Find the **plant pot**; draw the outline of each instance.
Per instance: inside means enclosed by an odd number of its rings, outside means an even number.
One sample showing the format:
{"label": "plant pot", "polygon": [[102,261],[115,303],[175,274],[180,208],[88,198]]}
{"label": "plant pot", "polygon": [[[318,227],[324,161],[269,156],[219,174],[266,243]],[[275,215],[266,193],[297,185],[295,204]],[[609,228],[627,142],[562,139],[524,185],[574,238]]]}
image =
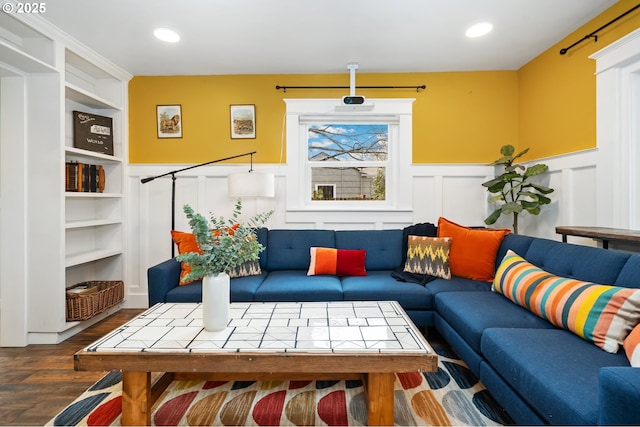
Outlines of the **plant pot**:
{"label": "plant pot", "polygon": [[203,322],[205,330],[210,331],[220,331],[225,329],[229,323],[230,315],[229,307],[230,303],[230,278],[228,274],[223,273],[204,277],[202,281],[202,306]]}

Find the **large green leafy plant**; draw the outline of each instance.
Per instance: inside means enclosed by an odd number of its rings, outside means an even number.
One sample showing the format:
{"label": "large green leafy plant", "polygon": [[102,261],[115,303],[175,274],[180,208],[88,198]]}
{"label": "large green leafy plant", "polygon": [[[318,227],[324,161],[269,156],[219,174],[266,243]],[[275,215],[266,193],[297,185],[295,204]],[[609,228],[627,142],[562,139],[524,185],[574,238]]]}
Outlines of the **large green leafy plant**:
{"label": "large green leafy plant", "polygon": [[501,215],[513,215],[513,232],[518,234],[518,216],[524,211],[534,215],[539,215],[542,205],[550,204],[551,199],[545,196],[555,190],[529,181],[530,178],[544,173],[548,171],[548,166],[543,164],[537,164],[527,167],[513,162],[528,152],[528,148],[515,155],[515,148],[511,145],[504,145],[500,150],[502,156],[491,164],[504,166],[504,173],[482,184],[490,193],[495,195],[489,199],[489,203],[496,203],[500,205],[484,220],[487,225],[494,224]]}
{"label": "large green leafy plant", "polygon": [[228,219],[210,214],[209,221],[202,215],[194,211],[189,205],[184,205],[183,209],[189,222],[190,227],[196,239],[198,245],[202,253],[192,252],[178,255],[177,260],[187,263],[191,268],[191,272],[182,279],[186,282],[196,280],[209,276],[230,271],[248,261],[257,260],[260,252],[265,248],[259,243],[255,230],[264,225],[274,211],[257,214],[245,222],[239,222],[242,207],[241,200],[237,200],[232,217]]}

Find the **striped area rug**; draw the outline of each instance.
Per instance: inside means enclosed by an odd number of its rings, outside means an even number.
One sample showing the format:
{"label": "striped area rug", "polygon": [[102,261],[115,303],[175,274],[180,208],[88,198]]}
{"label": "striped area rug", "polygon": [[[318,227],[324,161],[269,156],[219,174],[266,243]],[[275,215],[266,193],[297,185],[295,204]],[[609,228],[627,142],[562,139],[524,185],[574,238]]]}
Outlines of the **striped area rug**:
{"label": "striped area rug", "polygon": [[[300,425],[327,426],[366,425],[367,415],[362,382],[343,381],[230,381],[226,382],[204,381],[173,381],[155,405],[152,414],[152,424],[158,426],[191,425],[248,425],[261,426],[284,425],[291,426]],[[395,424],[411,426],[422,425],[500,425],[513,423],[459,358],[447,346],[431,342],[439,357],[439,370],[433,373],[399,373],[395,383]],[[47,425],[72,426],[120,425],[121,391],[121,372],[110,372],[51,420]]]}

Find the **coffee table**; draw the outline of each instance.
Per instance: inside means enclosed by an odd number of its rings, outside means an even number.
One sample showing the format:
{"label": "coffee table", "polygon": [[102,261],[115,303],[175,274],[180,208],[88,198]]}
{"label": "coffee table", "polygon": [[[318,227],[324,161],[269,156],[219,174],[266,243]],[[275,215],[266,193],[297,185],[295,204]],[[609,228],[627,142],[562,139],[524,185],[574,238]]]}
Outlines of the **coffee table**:
{"label": "coffee table", "polygon": [[[210,333],[203,328],[201,303],[171,303],[157,304],[137,317],[75,354],[75,369],[80,371],[93,370],[122,370],[122,425],[151,425],[151,406],[174,379],[254,380],[363,379],[368,409],[368,425],[393,425],[395,372],[428,372],[437,371],[437,356],[398,303],[391,301],[367,301],[361,302],[341,301],[337,302],[275,302],[231,303],[231,320],[224,331]],[[151,372],[165,373],[152,385]]]}

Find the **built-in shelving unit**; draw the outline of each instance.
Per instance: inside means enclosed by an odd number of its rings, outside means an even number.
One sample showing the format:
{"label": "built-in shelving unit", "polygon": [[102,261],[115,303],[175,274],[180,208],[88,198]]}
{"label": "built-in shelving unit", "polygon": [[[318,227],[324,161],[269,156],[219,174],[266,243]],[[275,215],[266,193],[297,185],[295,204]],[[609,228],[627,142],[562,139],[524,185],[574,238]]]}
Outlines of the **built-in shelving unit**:
{"label": "built-in shelving unit", "polygon": [[[127,84],[131,76],[37,16],[18,16],[0,14],[0,192],[3,204],[0,210],[0,230],[3,236],[0,252],[0,346],[58,342],[97,320],[66,322],[66,288],[80,282],[96,280],[121,280],[125,281],[125,214],[126,210],[125,175],[127,152]],[[73,114],[74,110],[109,117],[113,120],[112,131],[114,156],[74,147]],[[106,186],[103,193],[65,191],[65,164],[71,161],[103,166]],[[5,236],[21,240],[24,257],[16,262],[16,254],[5,240]],[[18,112],[7,110],[8,106],[15,106]]]}

